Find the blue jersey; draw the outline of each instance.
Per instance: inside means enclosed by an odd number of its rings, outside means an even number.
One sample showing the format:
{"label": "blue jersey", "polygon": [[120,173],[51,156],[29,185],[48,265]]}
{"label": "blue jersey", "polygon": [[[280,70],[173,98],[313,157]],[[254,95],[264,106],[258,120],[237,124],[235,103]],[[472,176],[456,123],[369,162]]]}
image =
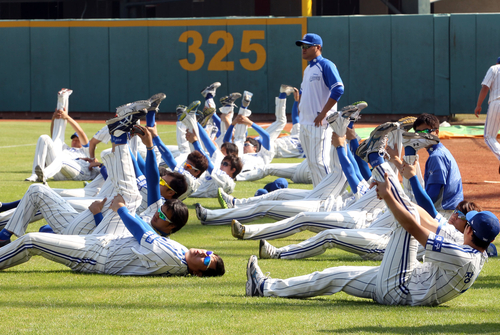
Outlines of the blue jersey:
{"label": "blue jersey", "polygon": [[[429,194],[428,189],[432,183],[442,185],[442,208],[446,210],[451,210],[455,209],[459,202],[463,200],[463,192],[461,175],[457,164],[454,158],[447,148],[443,144],[439,143],[428,149],[429,157],[426,163],[424,180],[427,193]],[[437,203],[441,202],[438,199]]]}

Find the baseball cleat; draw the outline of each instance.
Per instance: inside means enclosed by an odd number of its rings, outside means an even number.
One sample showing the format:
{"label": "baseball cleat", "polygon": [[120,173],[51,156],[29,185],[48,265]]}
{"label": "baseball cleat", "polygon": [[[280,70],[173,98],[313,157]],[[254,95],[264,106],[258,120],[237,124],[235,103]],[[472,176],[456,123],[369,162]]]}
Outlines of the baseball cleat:
{"label": "baseball cleat", "polygon": [[220,104],[221,102],[222,106],[235,106],[234,102],[241,97],[241,94],[237,92],[234,92],[227,96],[225,96],[220,99]]}
{"label": "baseball cleat", "polygon": [[234,198],[234,197],[226,193],[223,189],[219,187],[218,190],[218,201],[222,209],[234,208],[234,202],[233,204]]}
{"label": "baseball cleat", "polygon": [[356,151],[356,155],[357,155],[362,159],[369,163],[368,155],[374,152],[378,152],[380,156],[384,156],[386,152],[385,147],[387,143],[387,135],[392,131],[398,129],[400,123],[391,122],[387,122],[380,125],[374,129],[370,135],[370,137],[361,144]]}
{"label": "baseball cleat", "polygon": [[288,85],[282,84],[280,87],[280,93],[286,93],[287,97],[288,96],[294,92],[294,88],[293,87]]}
{"label": "baseball cleat", "polygon": [[220,87],[222,83],[218,82],[214,82],[201,91],[202,96],[206,98],[207,94],[211,94],[213,98],[214,97],[216,93],[216,89]]}
{"label": "baseball cleat", "polygon": [[434,145],[440,143],[439,137],[432,134],[422,133],[405,132],[402,134],[403,138],[403,146],[405,147],[409,146],[414,148],[416,152],[417,151],[423,148],[426,148]]}
{"label": "baseball cleat", "polygon": [[148,100],[150,103],[150,107],[146,109],[149,111],[153,111],[154,109],[157,113],[158,112],[160,103],[166,98],[166,95],[163,93],[157,93],[149,98]]}
{"label": "baseball cleat", "polygon": [[34,174],[24,180],[25,181],[32,182],[36,182],[38,178],[36,174]]}
{"label": "baseball cleat", "polygon": [[207,216],[207,209],[203,207],[200,203],[196,203],[195,205],[196,215],[198,219],[202,222],[203,222],[206,220]]}
{"label": "baseball cleat", "polygon": [[65,88],[62,88],[58,93],[59,96],[63,96],[67,95],[68,96],[72,94],[73,92],[73,90]]}
{"label": "baseball cleat", "polygon": [[195,112],[196,112],[198,107],[201,103],[199,100],[195,100],[197,101],[193,101],[186,109],[186,113]]}
{"label": "baseball cleat", "polygon": [[260,268],[257,263],[257,258],[254,254],[249,259],[247,266],[247,271],[246,294],[248,296],[263,296],[263,295],[260,289],[261,284],[266,278],[262,272]]}
{"label": "baseball cleat", "polygon": [[141,111],[146,109],[146,110],[151,107],[151,102],[148,100],[141,100],[134,102],[125,104],[120,106],[116,108],[116,117],[120,117],[131,114],[137,113],[141,113]]}
{"label": "baseball cleat", "polygon": [[140,118],[146,115],[147,111],[144,109],[136,111],[131,110],[130,112],[120,116],[107,120],[106,123],[108,125],[109,133],[114,136],[117,137],[121,136],[122,134],[130,132],[133,126],[136,125]]}
{"label": "baseball cleat", "polygon": [[185,111],[187,107],[183,105],[179,105],[176,107],[176,111],[177,119],[178,121],[182,121],[185,117],[187,114]]}
{"label": "baseball cleat", "polygon": [[409,116],[408,116],[400,118],[397,122],[400,124],[400,128],[406,130],[404,131],[408,131],[412,129],[413,127],[413,125],[417,118],[415,117]]}
{"label": "baseball cleat", "polygon": [[336,111],[332,113],[326,117],[327,122],[332,126],[336,121],[339,116],[339,112]]}
{"label": "baseball cleat", "polygon": [[205,127],[215,112],[215,108],[209,107],[202,111],[198,111],[196,115],[198,123],[203,127]]}
{"label": "baseball cleat", "polygon": [[252,99],[253,95],[254,94],[248,91],[244,91],[243,93],[242,102],[242,107],[243,107],[247,108],[249,105]]}
{"label": "baseball cleat", "polygon": [[231,232],[234,238],[243,239],[244,237],[245,227],[238,221],[234,219],[233,219],[231,223]]}
{"label": "baseball cleat", "polygon": [[37,182],[42,182],[45,186],[46,182],[46,178],[44,174],[43,170],[40,165],[37,165],[35,168],[35,173],[37,176]]}
{"label": "baseball cleat", "polygon": [[277,248],[268,243],[266,240],[262,239],[261,241],[260,239],[259,250],[259,258],[262,259],[279,259],[280,253],[279,253]]}

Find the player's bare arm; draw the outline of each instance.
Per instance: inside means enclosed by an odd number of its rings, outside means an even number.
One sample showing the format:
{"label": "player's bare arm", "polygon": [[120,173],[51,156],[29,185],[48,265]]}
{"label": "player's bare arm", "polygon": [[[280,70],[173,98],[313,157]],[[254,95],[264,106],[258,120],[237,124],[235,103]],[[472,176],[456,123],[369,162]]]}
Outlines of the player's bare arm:
{"label": "player's bare arm", "polygon": [[488,93],[489,89],[488,86],[484,85],[482,85],[482,87],[478,97],[478,99],[475,110],[474,112],[476,117],[480,117],[479,116],[481,112],[482,108],[481,106]]}
{"label": "player's bare arm", "polygon": [[422,245],[425,247],[429,234],[429,230],[420,225],[412,214],[399,202],[395,198],[390,188],[389,178],[386,172],[384,182],[375,181],[371,184],[376,186],[377,197],[384,200],[387,206],[391,211],[396,221]]}
{"label": "player's bare arm", "polygon": [[337,102],[337,101],[331,98],[329,98],[327,102],[318,116],[315,118],[314,123],[316,127],[320,127],[323,123],[324,118],[325,120],[326,115],[330,109],[331,110],[334,107]]}

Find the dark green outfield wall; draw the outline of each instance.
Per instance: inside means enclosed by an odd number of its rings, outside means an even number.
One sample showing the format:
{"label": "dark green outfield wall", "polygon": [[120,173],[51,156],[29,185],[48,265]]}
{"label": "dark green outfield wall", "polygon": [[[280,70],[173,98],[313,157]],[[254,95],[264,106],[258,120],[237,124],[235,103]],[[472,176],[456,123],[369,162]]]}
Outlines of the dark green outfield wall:
{"label": "dark green outfield wall", "polygon": [[238,18],[166,20],[42,21],[0,21],[0,112],[21,111],[44,112],[54,110],[57,91],[64,86],[75,90],[70,99],[70,110],[82,112],[113,111],[115,107],[130,101],[144,99],[157,92],[165,92],[168,98],[162,105],[161,112],[174,112],[177,104],[188,104],[193,100],[201,99],[200,90],[213,81],[220,81],[222,86],[217,93],[217,98],[232,92],[248,90],[255,94],[250,108],[255,113],[272,113],[280,84],[300,85],[303,66],[299,49],[294,43],[305,31],[316,32],[324,38],[324,56],[335,62],[344,81],[346,91],[338,105],[343,106],[357,100],[366,100],[370,106],[366,114],[415,114],[425,112],[444,115],[473,112],[482,79],[489,66],[493,65],[500,54],[500,14],[456,15],[421,15],[355,16],[262,19],[256,18]]}

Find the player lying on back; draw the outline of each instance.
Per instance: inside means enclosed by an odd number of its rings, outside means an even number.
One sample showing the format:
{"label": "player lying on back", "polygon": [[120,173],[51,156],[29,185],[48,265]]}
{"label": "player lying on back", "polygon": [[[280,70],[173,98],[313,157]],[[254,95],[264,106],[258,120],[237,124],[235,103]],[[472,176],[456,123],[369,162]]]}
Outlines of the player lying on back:
{"label": "player lying on back", "polygon": [[[397,178],[389,166],[379,155],[379,141],[374,141],[365,146],[360,156],[368,159],[373,168],[374,183],[378,198],[383,199],[399,224],[393,233],[387,246],[381,265],[377,267],[373,266],[336,267],[307,275],[286,279],[273,279],[265,277],[257,264],[257,256],[251,256],[247,266],[247,274],[246,295],[251,296],[275,296],[300,298],[333,294],[341,291],[354,296],[372,299],[381,304],[396,305],[438,305],[457,297],[473,285],[487,258],[486,249],[499,233],[500,227],[498,219],[491,213],[470,211],[466,216],[467,222],[464,232],[464,244],[460,245],[449,241],[425,228],[424,222],[433,222],[433,218],[424,210],[412,203],[404,193]],[[416,258],[418,242],[426,249],[425,263],[419,263]]]}
{"label": "player lying on back", "polygon": [[29,233],[20,237],[11,243],[0,249],[0,269],[6,269],[29,261],[31,257],[37,255],[66,266],[77,272],[143,276],[147,275],[180,276],[191,274],[197,276],[222,276],[225,272],[224,264],[221,257],[212,252],[202,249],[190,249],[170,239],[159,236],[152,228],[143,221],[130,214],[121,195],[117,195],[113,200],[111,208],[119,214],[130,234],[114,235],[63,235],[40,233]]}

